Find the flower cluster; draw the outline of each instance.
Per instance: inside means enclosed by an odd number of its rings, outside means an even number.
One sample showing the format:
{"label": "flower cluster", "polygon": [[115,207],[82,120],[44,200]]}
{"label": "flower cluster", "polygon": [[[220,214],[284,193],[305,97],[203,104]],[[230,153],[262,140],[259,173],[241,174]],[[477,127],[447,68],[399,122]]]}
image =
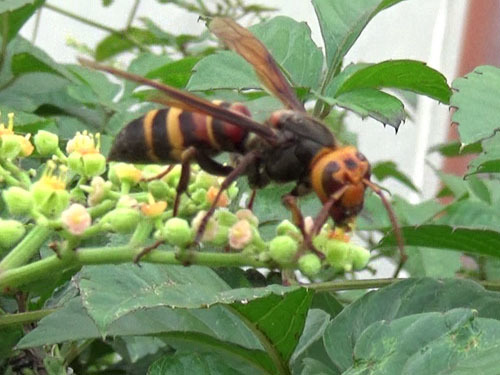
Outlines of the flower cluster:
{"label": "flower cluster", "polygon": [[[34,147],[30,141],[30,136],[15,135],[13,115],[9,115],[8,125],[0,124],[0,183],[3,187],[2,197],[10,214],[55,229],[62,238],[83,241],[102,232],[133,234],[132,238],[141,238],[144,243],[153,238],[182,251],[193,247],[195,240],[199,240],[202,249],[209,246],[231,252],[237,252],[273,267],[300,269],[304,275],[315,276],[325,267],[332,267],[340,272],[364,268],[369,260],[369,252],[351,243],[342,233],[325,226],[313,241],[313,246],[307,246],[298,228],[286,220],[277,226],[275,237],[268,241],[263,240],[259,231],[259,219],[249,210],[244,208],[232,213],[228,208],[239,192],[235,183],[222,193],[220,189],[222,179],[204,172],[196,165],[192,164],[187,191],[180,197],[177,217],[172,217],[182,170],[179,164],[168,167],[157,165],[140,166],[124,163],[108,163],[101,151],[100,136],[91,134],[85,131],[79,132],[66,144],[65,151],[61,150],[58,135],[42,130],[33,137]],[[26,230],[21,220],[0,220],[1,241],[0,249],[8,250],[22,239]],[[37,155],[47,158],[42,174],[37,178],[35,173],[24,171],[15,160],[30,155],[36,147]],[[137,231],[143,222],[150,229],[146,236],[138,236]],[[205,215],[215,201],[216,210],[210,218]],[[306,230],[312,227],[312,219],[308,218],[306,222]]]}

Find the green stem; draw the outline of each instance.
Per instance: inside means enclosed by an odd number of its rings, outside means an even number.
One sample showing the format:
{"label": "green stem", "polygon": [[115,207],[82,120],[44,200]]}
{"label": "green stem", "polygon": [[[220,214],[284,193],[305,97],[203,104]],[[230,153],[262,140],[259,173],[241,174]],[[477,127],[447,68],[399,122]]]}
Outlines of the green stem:
{"label": "green stem", "polygon": [[0,327],[10,326],[35,322],[49,315],[58,309],[42,309],[44,310],[39,310],[21,313],[0,315]]}
{"label": "green stem", "polygon": [[9,25],[9,12],[5,12],[1,15],[2,17],[2,27],[1,33],[2,41],[1,39],[0,60],[0,70],[2,70],[6,55],[8,42],[7,41],[8,37]]}
{"label": "green stem", "polygon": [[[101,264],[111,264],[132,263],[137,255],[142,249],[127,245],[125,246],[90,248],[85,248],[74,251],[63,251],[63,256],[61,260],[55,255],[43,259],[17,268],[7,269],[0,273],[0,290],[8,287],[15,288],[36,281],[42,280],[49,275],[61,272],[70,268],[76,268],[84,265]],[[205,253],[192,251],[187,254],[190,264],[202,265],[212,267],[239,267],[243,266],[256,267],[268,267],[267,263],[241,253]],[[142,258],[140,262],[145,262],[161,264],[182,265],[184,264],[176,252],[156,249]]]}
{"label": "green stem", "polygon": [[51,229],[43,225],[36,225],[15,248],[10,251],[0,263],[0,278],[2,273],[25,264],[35,255],[51,233]]}
{"label": "green stem", "polygon": [[130,247],[135,248],[139,247],[142,244],[148,239],[153,229],[153,222],[149,219],[144,219],[139,222],[129,242]]}
{"label": "green stem", "polygon": [[35,44],[36,38],[38,34],[41,17],[42,10],[41,8],[37,10],[36,15],[35,22],[32,35],[31,42],[33,44]]}
{"label": "green stem", "polygon": [[2,160],[1,164],[2,164],[5,169],[9,172],[18,180],[22,183],[23,187],[27,188],[31,185],[31,181],[29,175],[24,171],[14,164],[12,161],[8,160]]}
{"label": "green stem", "polygon": [[0,165],[0,176],[3,181],[5,181],[7,185],[12,186],[16,186],[21,187],[22,185],[22,183],[12,176],[10,172],[5,169]]}
{"label": "green stem", "polygon": [[89,207],[87,210],[93,219],[97,218],[102,216],[113,209],[115,207],[116,203],[115,201],[111,200],[108,199],[103,201],[96,205],[92,207]]}
{"label": "green stem", "polygon": [[126,29],[130,28],[134,19],[140,2],[139,0],[135,0],[133,7],[131,9],[126,25]]}
{"label": "green stem", "polygon": [[67,11],[63,9],[47,3],[45,3],[44,6],[45,7],[56,12],[76,20],[80,22],[94,27],[108,32],[116,35],[121,36],[134,45],[142,51],[146,51],[149,49],[143,45],[134,38],[130,36],[127,32],[122,32],[118,30],[112,28],[103,24],[98,23],[89,19]]}

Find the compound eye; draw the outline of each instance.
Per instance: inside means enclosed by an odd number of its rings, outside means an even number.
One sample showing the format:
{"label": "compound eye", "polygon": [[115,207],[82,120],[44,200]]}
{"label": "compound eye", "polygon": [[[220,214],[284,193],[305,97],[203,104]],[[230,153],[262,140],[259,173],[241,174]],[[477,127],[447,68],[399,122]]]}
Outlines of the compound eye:
{"label": "compound eye", "polygon": [[355,170],[358,166],[358,164],[355,159],[349,158],[345,159],[344,160],[345,165],[348,170]]}

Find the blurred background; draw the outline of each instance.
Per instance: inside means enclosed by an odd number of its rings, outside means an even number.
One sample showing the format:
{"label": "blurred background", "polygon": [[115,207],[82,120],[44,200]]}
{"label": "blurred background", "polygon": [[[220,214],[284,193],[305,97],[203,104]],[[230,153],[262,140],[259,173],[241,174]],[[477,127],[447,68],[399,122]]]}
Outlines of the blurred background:
{"label": "blurred background", "polygon": [[[495,0],[408,0],[384,11],[372,21],[346,57],[344,65],[354,62],[379,62],[384,60],[405,58],[421,60],[444,74],[450,84],[453,79],[470,71],[475,65],[498,62],[500,48],[483,49],[479,40],[490,46],[500,30],[500,2]],[[49,0],[44,8],[23,27],[22,35],[32,41],[59,62],[76,62],[77,51],[65,43],[69,37],[92,48],[110,32],[102,27],[119,30],[126,27],[131,13],[136,11],[135,24],[141,25],[140,17],[147,17],[172,33],[198,34],[205,31],[204,23],[198,21],[198,15],[179,8],[175,5],[154,0],[120,0],[104,8],[101,1]],[[424,97],[407,96],[410,119],[401,126],[397,135],[392,127],[383,127],[375,121],[351,115],[347,118],[349,129],[358,134],[359,147],[372,163],[378,160],[391,160],[397,162],[401,170],[409,176],[422,193],[417,194],[397,183],[388,181],[384,186],[414,202],[434,196],[439,184],[432,168],[441,168],[442,161],[437,154],[428,154],[429,148],[453,136],[448,107]],[[309,1],[294,1],[277,0],[259,2],[263,5],[276,8],[275,14],[286,15],[309,24],[314,41],[321,46],[321,35],[313,8]],[[456,158],[444,167],[448,172],[463,173],[465,163]],[[217,0],[203,2],[204,6],[215,8]],[[253,19],[244,19],[247,25],[259,20]]]}

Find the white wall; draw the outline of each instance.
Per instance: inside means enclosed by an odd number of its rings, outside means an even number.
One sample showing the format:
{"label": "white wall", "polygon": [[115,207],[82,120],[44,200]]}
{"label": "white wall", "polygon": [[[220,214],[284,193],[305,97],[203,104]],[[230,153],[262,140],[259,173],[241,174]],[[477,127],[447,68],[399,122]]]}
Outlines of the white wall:
{"label": "white wall", "polygon": [[[409,58],[425,61],[431,66],[443,72],[450,82],[455,73],[464,12],[467,0],[408,0],[383,12],[374,19],[346,57],[345,63],[362,61],[377,62],[388,59]],[[431,196],[437,185],[437,181],[428,167],[421,171],[423,160],[419,148],[426,148],[443,140],[449,126],[449,114],[447,106],[424,100],[419,100],[419,109],[411,114],[415,121],[408,121],[402,125],[397,135],[391,127],[384,128],[373,120],[362,120],[355,116],[349,116],[349,126],[360,135],[359,149],[372,161],[383,159],[397,161],[405,172],[414,176],[417,183],[421,184],[426,197]],[[66,37],[70,35],[91,46],[95,45],[106,33],[95,28],[66,17],[47,9],[43,9],[36,44],[58,61],[75,62],[75,51],[65,46]],[[110,8],[102,8],[100,0],[47,0],[53,5],[114,28],[119,28],[125,25],[128,13],[133,4],[133,0],[116,0]],[[183,12],[173,6],[159,4],[154,0],[141,0],[137,15],[148,16],[167,29],[177,33],[195,33],[203,30],[203,23],[197,23],[197,16]],[[321,39],[313,8],[308,0],[275,0],[261,3],[280,8],[280,13],[308,23],[312,30],[315,41],[320,45]],[[409,191],[397,184],[383,183],[390,189],[410,197]],[[34,23],[32,19],[22,30],[24,37],[31,38]],[[432,158],[431,163],[440,163],[436,158]],[[206,1],[208,5],[214,2]]]}

